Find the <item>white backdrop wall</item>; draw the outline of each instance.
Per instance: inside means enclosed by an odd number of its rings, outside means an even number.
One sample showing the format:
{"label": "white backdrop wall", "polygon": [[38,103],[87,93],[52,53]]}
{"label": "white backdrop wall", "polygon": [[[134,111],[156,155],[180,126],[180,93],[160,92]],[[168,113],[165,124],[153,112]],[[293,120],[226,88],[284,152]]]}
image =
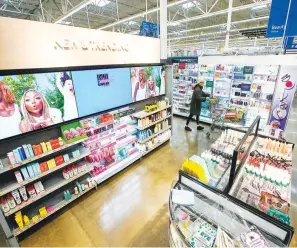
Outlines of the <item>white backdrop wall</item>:
{"label": "white backdrop wall", "polygon": [[160,63],[160,40],[158,39],[133,35],[67,26],[63,25],[53,24],[8,18],[0,17],[0,70],[16,69],[43,68],[61,67],[99,65],[153,63]]}

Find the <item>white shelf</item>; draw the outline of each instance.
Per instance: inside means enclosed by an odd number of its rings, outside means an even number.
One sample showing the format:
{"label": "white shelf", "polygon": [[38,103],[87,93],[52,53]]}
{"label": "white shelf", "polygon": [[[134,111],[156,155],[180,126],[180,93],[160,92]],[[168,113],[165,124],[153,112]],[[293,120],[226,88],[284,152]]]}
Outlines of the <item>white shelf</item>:
{"label": "white shelf", "polygon": [[47,156],[63,150],[73,146],[77,144],[81,143],[86,140],[88,139],[86,138],[85,138],[78,141],[74,142],[70,144],[66,144],[63,146],[56,149],[42,154],[25,160],[20,163],[7,166],[0,170],[0,174],[4,173],[5,172],[29,163],[37,160]]}
{"label": "white shelf", "polygon": [[90,151],[88,151],[77,157],[72,159],[67,162],[57,166],[56,167],[45,172],[37,176],[38,177],[31,178],[28,180],[24,181],[20,183],[14,183],[4,188],[0,189],[0,196],[2,196],[10,192],[19,188],[35,181],[45,176],[63,168],[85,157],[89,155],[90,155]]}
{"label": "white shelf", "polygon": [[97,183],[98,184],[99,184],[111,177],[117,173],[130,165],[136,161],[141,158],[141,154],[138,152],[137,152],[124,159],[111,167],[105,171],[94,177],[93,178]]}
{"label": "white shelf", "polygon": [[71,199],[69,200],[64,200],[60,202],[54,206],[54,210],[46,215],[47,216],[41,217],[39,215],[39,219],[36,221],[34,222],[33,223],[31,219],[31,223],[23,228],[23,229],[18,228],[13,231],[13,235],[16,237],[22,233],[29,229],[37,224],[50,216],[70,203],[83,195],[95,187],[96,186],[89,187],[91,188],[86,189],[82,192],[77,195],[72,195]]}
{"label": "white shelf", "polygon": [[163,144],[169,140],[170,140],[171,137],[169,137],[169,138],[159,143],[158,143],[152,148],[142,153],[142,156],[144,156],[152,151]]}
{"label": "white shelf", "polygon": [[9,216],[14,213],[31,204],[42,198],[47,195],[64,186],[75,180],[88,173],[93,169],[93,166],[88,166],[88,168],[84,171],[73,177],[67,180],[66,179],[62,180],[58,183],[47,189],[45,189],[45,191],[39,194],[34,198],[31,198],[26,202],[23,201],[22,204],[18,205],[13,209],[12,208],[9,212],[5,213],[5,216]]}
{"label": "white shelf", "polygon": [[170,125],[169,127],[164,129],[157,133],[144,140],[138,140],[138,142],[142,144],[145,143],[151,139],[168,130],[172,127]]}
{"label": "white shelf", "polygon": [[154,111],[150,112],[149,112],[143,111],[145,110],[132,114],[132,116],[133,116],[140,119],[140,118],[144,118],[159,112],[167,109],[172,107],[172,105],[168,105],[168,106],[161,108],[158,109]]}
{"label": "white shelf", "polygon": [[169,115],[156,121],[144,127],[136,127],[137,129],[142,130],[146,129],[158,123],[171,117],[173,115]]}

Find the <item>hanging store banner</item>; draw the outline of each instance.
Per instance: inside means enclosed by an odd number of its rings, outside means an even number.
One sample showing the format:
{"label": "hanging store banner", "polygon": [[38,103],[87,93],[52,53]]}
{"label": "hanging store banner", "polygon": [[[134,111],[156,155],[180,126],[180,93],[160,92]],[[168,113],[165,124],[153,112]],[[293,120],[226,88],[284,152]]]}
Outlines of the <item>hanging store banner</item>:
{"label": "hanging store banner", "polygon": [[[283,37],[285,31],[285,35],[286,36],[297,36],[297,0],[272,0],[270,15],[268,24],[266,37],[268,38]],[[288,10],[289,10],[288,21],[287,17]],[[286,21],[286,19],[287,21],[287,26],[285,30]],[[289,7],[290,3],[291,4],[290,9]]]}
{"label": "hanging store banner", "polygon": [[285,131],[286,125],[288,118],[289,112],[294,96],[296,90],[297,78],[296,69],[297,71],[297,66],[281,66],[281,68],[278,77],[277,84],[277,88],[274,97],[271,114],[270,118],[269,123],[274,129],[281,131]]}
{"label": "hanging store banner", "polygon": [[160,40],[147,37],[90,29],[47,23],[38,22],[11,18],[0,17],[0,70],[28,69],[84,66],[101,65],[140,64],[160,63]]}
{"label": "hanging store banner", "polygon": [[295,50],[297,49],[297,37],[287,37],[285,40],[284,48],[286,49],[290,49]]}

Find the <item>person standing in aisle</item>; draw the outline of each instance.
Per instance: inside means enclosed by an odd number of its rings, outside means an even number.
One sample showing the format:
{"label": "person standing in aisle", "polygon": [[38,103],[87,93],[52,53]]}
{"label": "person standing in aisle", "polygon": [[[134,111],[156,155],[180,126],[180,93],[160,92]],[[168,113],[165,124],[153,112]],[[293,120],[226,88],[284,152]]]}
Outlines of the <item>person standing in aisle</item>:
{"label": "person standing in aisle", "polygon": [[201,103],[207,100],[210,96],[209,94],[202,91],[205,82],[201,81],[199,83],[194,86],[194,90],[191,101],[190,106],[190,115],[188,116],[185,128],[186,131],[192,131],[192,129],[188,126],[193,116],[196,115],[197,130],[202,130],[205,128],[199,125],[199,118],[201,111]]}

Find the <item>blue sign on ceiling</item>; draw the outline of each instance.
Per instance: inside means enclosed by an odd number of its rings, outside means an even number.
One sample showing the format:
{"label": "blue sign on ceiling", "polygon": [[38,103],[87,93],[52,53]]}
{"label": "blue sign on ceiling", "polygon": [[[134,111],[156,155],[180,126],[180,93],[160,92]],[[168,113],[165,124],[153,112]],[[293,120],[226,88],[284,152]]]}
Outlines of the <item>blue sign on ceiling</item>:
{"label": "blue sign on ceiling", "polygon": [[[269,38],[281,37],[286,36],[297,36],[297,0],[272,0],[270,15],[268,25],[266,37]],[[286,30],[284,30],[286,25],[286,19],[287,21],[287,25]],[[287,19],[287,15],[289,9],[289,11],[288,20]],[[290,9],[289,7],[291,1],[291,4]]]}
{"label": "blue sign on ceiling", "polygon": [[292,49],[297,50],[297,37],[293,38],[295,37],[287,37],[285,41],[284,47],[286,48],[284,49]]}
{"label": "blue sign on ceiling", "polygon": [[140,34],[141,36],[145,36],[157,38],[159,37],[160,29],[160,25],[149,22],[142,21],[140,30]]}

